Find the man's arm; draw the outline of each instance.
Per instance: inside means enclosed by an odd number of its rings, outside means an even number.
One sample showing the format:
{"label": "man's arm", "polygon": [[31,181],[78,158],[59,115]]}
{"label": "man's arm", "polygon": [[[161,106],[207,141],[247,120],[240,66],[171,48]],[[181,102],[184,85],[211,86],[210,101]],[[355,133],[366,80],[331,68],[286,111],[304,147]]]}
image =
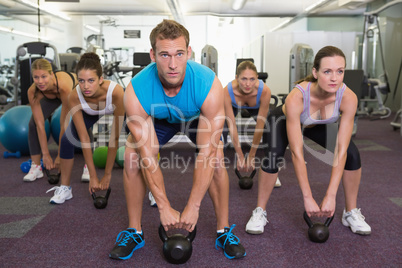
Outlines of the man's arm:
{"label": "man's arm", "polygon": [[201,114],[199,118],[197,133],[197,147],[199,148],[199,152],[195,161],[195,166],[193,178],[193,184],[188,202],[182,214],[180,222],[180,227],[185,229],[190,232],[193,231],[198,219],[201,202],[210,185],[214,171],[214,166],[216,163],[216,155],[225,119],[224,108],[224,98],[223,89],[221,84],[216,76],[210,91],[201,108]]}
{"label": "man's arm", "polygon": [[[124,105],[127,117],[127,125],[130,131],[133,142],[127,145],[134,149],[139,156],[140,159],[139,164],[144,181],[152,193],[158,206],[161,223],[165,228],[165,230],[172,228],[178,228],[180,215],[177,211],[172,208],[166,194],[163,176],[157,161],[157,156],[159,149],[159,144],[151,117],[145,112],[134,91],[132,84],[130,83],[126,89],[124,99]],[[127,164],[131,165],[133,163],[126,163]],[[130,179],[130,174],[127,175]]]}

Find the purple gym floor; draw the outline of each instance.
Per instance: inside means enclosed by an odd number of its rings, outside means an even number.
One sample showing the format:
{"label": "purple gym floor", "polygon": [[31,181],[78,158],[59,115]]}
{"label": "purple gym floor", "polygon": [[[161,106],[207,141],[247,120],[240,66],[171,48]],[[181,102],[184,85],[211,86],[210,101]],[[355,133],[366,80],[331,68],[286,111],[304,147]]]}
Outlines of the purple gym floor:
{"label": "purple gym floor", "polygon": [[[247,256],[239,260],[228,260],[221,250],[215,250],[216,226],[215,216],[210,198],[206,195],[202,203],[196,237],[193,243],[193,253],[191,259],[182,267],[378,267],[402,267],[402,226],[401,222],[402,210],[402,136],[390,126],[391,117],[384,120],[371,121],[367,118],[359,119],[357,135],[354,140],[361,153],[363,169],[358,204],[372,229],[371,236],[356,235],[342,225],[340,220],[344,206],[343,186],[339,187],[335,217],[330,227],[330,238],[325,244],[318,244],[308,241],[307,226],[303,219],[303,206],[301,193],[294,172],[289,152],[286,153],[286,167],[279,175],[283,187],[275,189],[268,204],[268,223],[262,235],[249,235],[243,230],[256,204],[258,186],[255,177],[253,189],[247,191],[239,189],[233,167],[233,149],[227,149],[227,156],[232,162],[228,171],[230,178],[230,224],[236,224],[234,231],[247,250]],[[1,160],[0,169],[0,267],[157,267],[174,266],[167,263],[162,256],[162,245],[157,232],[159,224],[158,210],[149,206],[148,198],[145,199],[143,211],[143,227],[146,243],[144,248],[135,251],[131,259],[124,261],[109,260],[108,255],[119,232],[127,227],[127,216],[122,179],[123,170],[115,165],[111,185],[112,190],[107,208],[103,210],[96,209],[88,192],[88,184],[79,182],[84,162],[82,155],[76,154],[72,178],[73,198],[62,205],[52,205],[48,203],[53,193],[44,193],[52,187],[45,178],[29,183],[23,182],[23,174],[19,165],[30,158],[26,156],[19,159],[2,157],[5,148],[0,145]],[[180,211],[183,209],[191,188],[193,165],[186,171],[165,167],[163,171],[168,195],[173,207]],[[307,166],[314,197],[320,202],[324,195],[329,179],[330,167],[325,165],[310,154],[306,153]],[[194,160],[194,150],[187,145],[177,145],[171,148],[162,150],[161,157],[169,158],[172,153],[183,158]],[[54,155],[58,152],[54,149],[50,152]],[[104,171],[98,170],[99,178]]]}

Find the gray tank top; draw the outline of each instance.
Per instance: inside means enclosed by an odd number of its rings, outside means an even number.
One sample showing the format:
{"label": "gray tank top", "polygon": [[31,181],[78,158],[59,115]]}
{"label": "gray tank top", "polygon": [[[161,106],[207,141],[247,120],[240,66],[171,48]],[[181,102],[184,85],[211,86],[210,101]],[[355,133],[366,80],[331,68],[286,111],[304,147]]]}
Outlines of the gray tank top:
{"label": "gray tank top", "polygon": [[296,87],[300,90],[303,95],[303,104],[304,102],[303,112],[301,113],[300,120],[301,123],[306,126],[310,125],[323,124],[327,124],[334,123],[338,120],[340,116],[340,112],[339,111],[342,98],[344,92],[347,86],[343,83],[336,93],[336,98],[333,113],[331,117],[323,120],[316,120],[310,117],[310,94],[311,82],[309,82],[306,89],[305,89],[299,85],[301,84],[296,85]]}

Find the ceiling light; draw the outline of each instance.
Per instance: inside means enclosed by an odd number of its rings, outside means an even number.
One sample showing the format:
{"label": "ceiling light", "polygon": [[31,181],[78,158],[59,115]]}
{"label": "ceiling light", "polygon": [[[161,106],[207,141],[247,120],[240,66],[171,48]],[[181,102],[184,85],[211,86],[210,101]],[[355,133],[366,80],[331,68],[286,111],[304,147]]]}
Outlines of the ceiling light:
{"label": "ceiling light", "polygon": [[182,12],[179,4],[177,0],[166,0],[170,10],[174,19],[175,20],[181,24],[185,25],[184,24],[184,20]]}
{"label": "ceiling light", "polygon": [[31,7],[37,9],[39,8],[42,11],[50,15],[58,17],[67,21],[71,21],[71,18],[66,15],[63,13],[46,8],[38,6],[38,4],[31,2],[28,0],[15,0],[18,2],[29,7]]}
{"label": "ceiling light", "polygon": [[100,33],[100,29],[98,29],[94,27],[89,25],[85,25],[85,29],[86,28],[94,32],[99,33]]}
{"label": "ceiling light", "polygon": [[34,34],[28,33],[16,30],[13,29],[15,28],[11,28],[0,26],[0,31],[3,32],[10,33],[18,35],[32,38],[36,39],[49,40],[48,38],[39,36],[37,33],[36,35]]}
{"label": "ceiling light", "polygon": [[232,3],[232,9],[237,11],[238,10],[242,9],[247,1],[248,0],[233,0]]}
{"label": "ceiling light", "polygon": [[321,0],[311,5],[304,9],[305,12],[308,12],[312,10],[325,2],[329,1],[327,0]]}
{"label": "ceiling light", "polygon": [[276,26],[274,28],[270,29],[270,32],[276,31],[277,30],[288,24],[292,19],[288,19],[282,22]]}

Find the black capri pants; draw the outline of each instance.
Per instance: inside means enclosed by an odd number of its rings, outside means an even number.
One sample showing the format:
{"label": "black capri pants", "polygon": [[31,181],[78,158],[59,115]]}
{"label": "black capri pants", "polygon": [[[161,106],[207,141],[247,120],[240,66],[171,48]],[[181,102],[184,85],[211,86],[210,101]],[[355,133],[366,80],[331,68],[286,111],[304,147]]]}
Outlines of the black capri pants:
{"label": "black capri pants", "polygon": [[[282,104],[271,111],[268,117],[268,129],[263,135],[263,142],[265,146],[265,156],[262,162],[261,168],[264,172],[271,173],[278,173],[278,164],[280,164],[285,152],[286,148],[289,144],[286,127],[286,118],[282,110]],[[329,151],[334,152],[336,144],[338,129],[338,123],[318,125],[312,127],[302,129],[303,136],[310,139]],[[358,170],[361,166],[361,161],[359,152],[355,144],[351,140],[347,150],[347,157],[345,165],[345,170]]]}

